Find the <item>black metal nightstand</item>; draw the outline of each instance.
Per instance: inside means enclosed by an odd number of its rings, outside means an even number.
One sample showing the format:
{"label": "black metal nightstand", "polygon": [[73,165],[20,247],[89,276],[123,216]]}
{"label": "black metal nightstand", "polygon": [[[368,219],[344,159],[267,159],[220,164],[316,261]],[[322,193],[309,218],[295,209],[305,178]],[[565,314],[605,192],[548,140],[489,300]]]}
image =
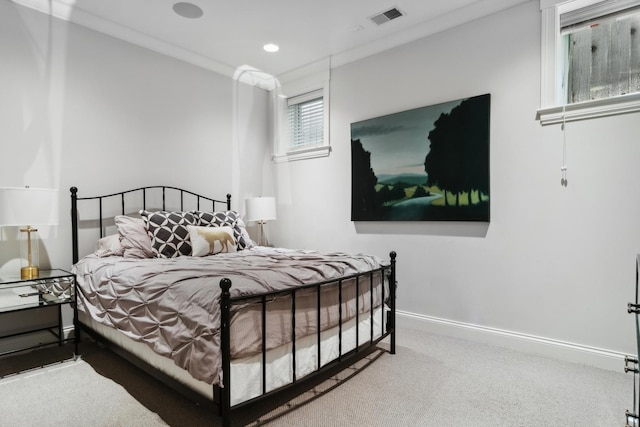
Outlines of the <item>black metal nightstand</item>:
{"label": "black metal nightstand", "polygon": [[[57,306],[57,324],[53,325],[40,326],[28,329],[17,327],[12,329],[10,333],[0,336],[0,340],[45,331],[51,332],[52,339],[44,342],[2,352],[1,356],[53,345],[61,346],[66,343],[74,341],[74,358],[78,356],[77,309],[75,287],[75,274],[59,269],[51,270],[40,270],[38,279],[21,279],[19,275],[13,276],[0,276],[0,318],[10,313],[34,310],[49,306]],[[66,303],[74,309],[74,336],[70,338],[64,338],[62,319],[62,307]]]}

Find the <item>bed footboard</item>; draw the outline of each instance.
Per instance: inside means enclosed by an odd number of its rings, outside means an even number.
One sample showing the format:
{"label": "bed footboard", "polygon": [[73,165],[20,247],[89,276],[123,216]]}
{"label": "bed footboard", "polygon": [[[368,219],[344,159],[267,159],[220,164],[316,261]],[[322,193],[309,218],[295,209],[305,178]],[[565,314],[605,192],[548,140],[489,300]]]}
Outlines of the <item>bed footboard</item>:
{"label": "bed footboard", "polygon": [[[389,352],[395,355],[396,293],[396,252],[392,251],[390,255],[390,265],[367,272],[289,290],[269,293],[261,296],[262,314],[262,395],[232,407],[235,408],[265,397],[292,385],[300,381],[296,377],[296,297],[296,293],[302,290],[315,288],[317,292],[317,369],[310,374],[304,376],[304,380],[311,378],[333,367],[338,363],[343,363],[350,360],[387,337],[390,337]],[[373,274],[381,274],[384,280],[381,285],[383,308],[385,300],[389,310],[381,310],[383,328],[379,336],[374,337],[373,318],[371,320],[370,339],[364,344],[360,344],[357,327],[356,331],[355,348],[344,353],[342,347],[342,328],[346,321],[343,317],[342,290],[344,281],[355,279],[356,295],[360,294],[359,286],[361,277],[369,275],[370,316],[373,317]],[[293,380],[291,384],[270,391],[266,390],[266,298],[274,296],[289,296],[291,300],[291,354]],[[230,291],[232,284],[228,278],[222,278],[219,284],[221,291],[221,327],[220,334],[223,380],[224,384],[218,390],[220,412],[222,419],[222,426],[230,427],[232,406],[231,399],[231,322],[231,309],[234,303],[239,303],[256,297],[231,297]],[[325,365],[321,365],[321,341],[320,314],[321,310],[320,289],[324,286],[329,286],[337,284],[339,293],[339,318],[338,322],[339,334],[339,346],[338,359]],[[360,314],[358,304],[359,298],[356,298],[356,325]],[[385,295],[384,276],[388,284],[389,294]]]}

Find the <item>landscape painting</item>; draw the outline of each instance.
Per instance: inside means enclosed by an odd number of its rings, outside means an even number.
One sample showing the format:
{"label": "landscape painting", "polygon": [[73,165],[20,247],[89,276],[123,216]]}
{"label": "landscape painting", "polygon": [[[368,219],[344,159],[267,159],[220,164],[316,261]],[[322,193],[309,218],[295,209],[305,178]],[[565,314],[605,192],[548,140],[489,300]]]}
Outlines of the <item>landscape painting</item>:
{"label": "landscape painting", "polygon": [[351,124],[352,178],[352,221],[475,221],[488,222],[490,218],[489,152],[490,126],[490,93],[410,110],[357,122]]}

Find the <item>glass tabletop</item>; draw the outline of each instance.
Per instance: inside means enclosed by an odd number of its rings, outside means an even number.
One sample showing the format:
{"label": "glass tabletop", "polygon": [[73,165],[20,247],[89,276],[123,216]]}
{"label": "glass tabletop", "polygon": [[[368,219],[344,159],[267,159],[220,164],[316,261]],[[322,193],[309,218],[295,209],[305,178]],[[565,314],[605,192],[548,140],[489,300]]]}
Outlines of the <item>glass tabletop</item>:
{"label": "glass tabletop", "polygon": [[49,270],[40,270],[38,278],[26,279],[22,279],[19,274],[19,271],[14,274],[4,274],[0,275],[0,286],[5,285],[18,283],[22,283],[37,282],[41,280],[47,280],[59,278],[69,277],[73,276],[73,273],[60,269],[53,269]]}

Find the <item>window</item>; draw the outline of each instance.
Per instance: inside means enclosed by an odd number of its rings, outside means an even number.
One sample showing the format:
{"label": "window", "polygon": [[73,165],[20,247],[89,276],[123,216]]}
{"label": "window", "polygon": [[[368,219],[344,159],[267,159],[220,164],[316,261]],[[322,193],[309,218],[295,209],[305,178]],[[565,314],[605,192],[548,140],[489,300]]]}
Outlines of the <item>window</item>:
{"label": "window", "polygon": [[313,67],[297,70],[293,74],[282,76],[273,94],[274,128],[274,152],[272,158],[276,163],[330,156],[331,148],[329,143],[330,69],[328,61],[321,61]]}
{"label": "window", "polygon": [[538,112],[538,119],[544,124],[575,120],[636,111],[640,111],[640,31],[640,6],[637,0],[610,0],[597,2],[585,0],[576,0],[560,3],[556,0],[543,0],[541,4],[543,21],[542,64],[542,107]]}
{"label": "window", "polygon": [[640,10],[626,9],[602,16],[599,12],[594,18],[589,7],[572,13],[567,13],[560,16],[562,43],[567,53],[565,60],[566,92],[567,104],[611,97],[640,91],[640,34],[636,33],[640,26]]}
{"label": "window", "polygon": [[288,118],[290,141],[290,149],[296,150],[297,149],[321,145],[324,143],[324,101],[321,89],[316,91],[287,99],[288,111]]}
{"label": "window", "polygon": [[329,131],[330,105],[330,78],[331,74],[330,57],[320,61],[284,74],[278,77],[278,84],[272,93],[273,131],[274,139],[272,160],[277,163],[330,156],[331,151]]}

